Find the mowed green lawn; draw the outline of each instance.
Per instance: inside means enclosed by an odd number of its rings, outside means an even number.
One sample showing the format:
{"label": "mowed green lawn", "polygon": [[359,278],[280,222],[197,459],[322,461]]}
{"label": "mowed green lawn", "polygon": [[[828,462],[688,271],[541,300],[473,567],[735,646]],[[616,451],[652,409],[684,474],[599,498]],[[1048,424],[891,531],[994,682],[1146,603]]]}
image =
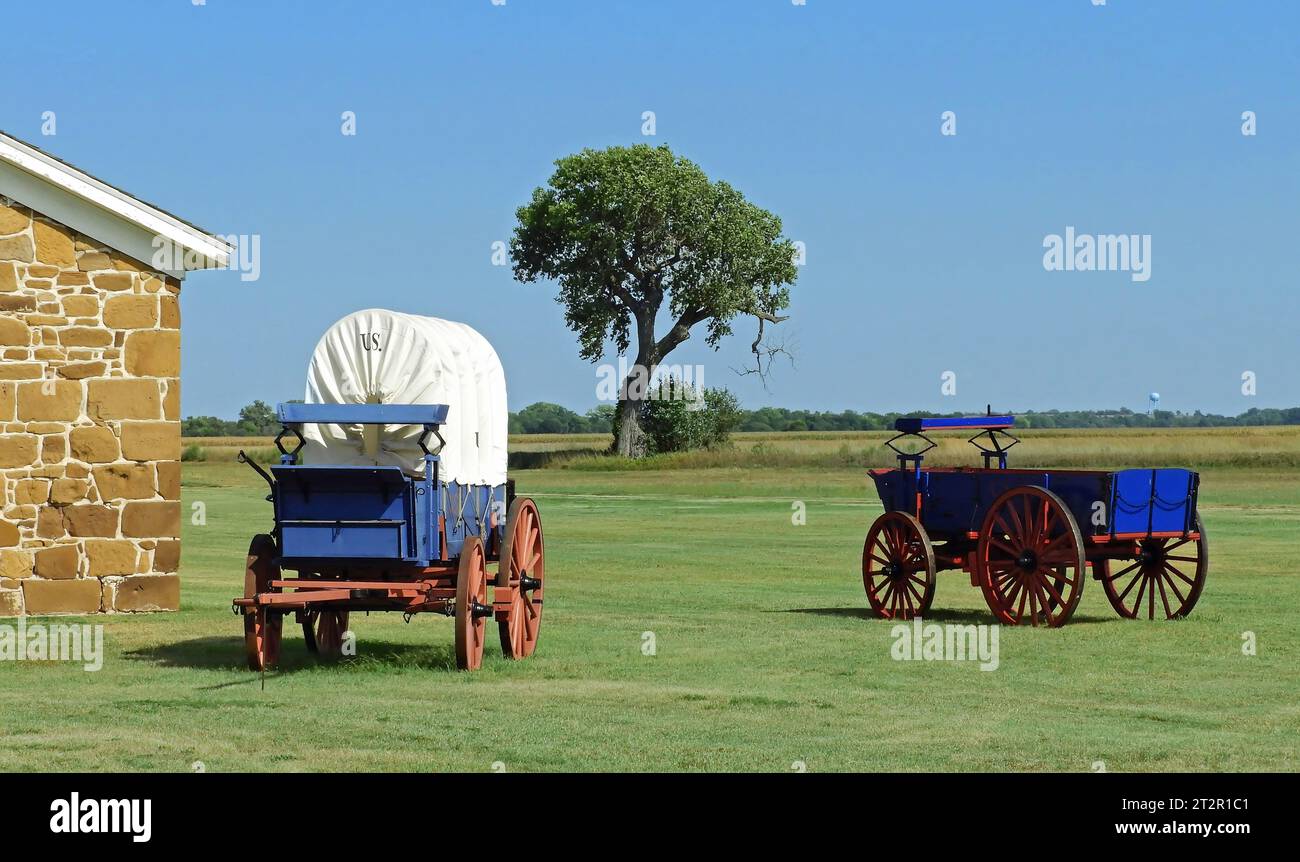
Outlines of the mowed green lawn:
{"label": "mowed green lawn", "polygon": [[[859,570],[863,533],[881,509],[861,470],[798,467],[637,471],[537,470],[516,472],[519,488],[540,502],[548,551],[547,601],[539,651],[525,662],[506,661],[494,640],[478,673],[453,670],[451,621],[427,614],[406,624],[395,613],[353,618],[359,657],[323,664],[307,655],[297,628],[287,625],[282,669],[264,680],[243,668],[241,624],[228,603],[242,588],[243,559],[250,535],[271,526],[264,485],[244,466],[210,462],[185,465],[185,505],[205,504],[207,524],[185,526],[182,613],[104,617],[107,659],[97,674],[66,664],[0,663],[0,770],[189,770],[197,760],[209,771],[264,770],[759,770],[1038,770],[1089,771],[1100,760],[1107,770],[1292,770],[1300,766],[1300,654],[1295,629],[1300,601],[1300,471],[1220,469],[1203,474],[1201,504],[1214,555],[1208,586],[1192,618],[1174,622],[1122,621],[1113,613],[1097,583],[1089,582],[1074,620],[1061,630],[1001,628],[999,669],[983,673],[975,662],[893,661],[890,623],[867,618]],[[942,573],[932,621],[990,623],[981,594],[962,573]],[[1243,632],[1254,632],[1258,655],[1242,655]],[[791,524],[793,502],[806,503],[806,525]]]}

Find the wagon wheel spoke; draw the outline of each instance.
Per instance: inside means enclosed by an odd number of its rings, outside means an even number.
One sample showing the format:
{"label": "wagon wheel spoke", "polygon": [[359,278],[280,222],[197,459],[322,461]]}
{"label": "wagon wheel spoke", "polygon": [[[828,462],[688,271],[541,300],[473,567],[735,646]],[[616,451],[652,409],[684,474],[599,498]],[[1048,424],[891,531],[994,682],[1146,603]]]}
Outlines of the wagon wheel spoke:
{"label": "wagon wheel spoke", "polygon": [[1182,580],[1189,585],[1194,586],[1195,584],[1195,580],[1186,576],[1185,574],[1169,564],[1162,564],[1162,570]]}
{"label": "wagon wheel spoke", "polygon": [[1040,582],[1042,587],[1049,593],[1051,598],[1057,603],[1061,605],[1065,605],[1065,600],[1057,589],[1050,582],[1048,576],[1044,573],[1039,573]]}
{"label": "wagon wheel spoke", "polygon": [[1062,551],[1052,554],[1041,553],[1038,557],[1038,561],[1041,565],[1054,568],[1054,567],[1061,566],[1072,568],[1077,567],[1077,556],[1066,551]]}
{"label": "wagon wheel spoke", "polygon": [[1141,562],[1135,562],[1124,569],[1107,575],[1103,578],[1109,581],[1113,581],[1122,576],[1137,569],[1141,566]]}
{"label": "wagon wheel spoke", "polygon": [[910,582],[906,582],[906,586],[914,601],[914,606],[918,613],[923,613],[925,608],[925,596],[926,584],[922,581],[919,587]]}
{"label": "wagon wheel spoke", "polygon": [[1041,594],[1036,579],[1030,578],[1027,588],[1029,593],[1030,611],[1030,617],[1031,625],[1037,625],[1041,604]]}
{"label": "wagon wheel spoke", "polygon": [[900,588],[899,591],[901,597],[900,602],[900,607],[905,610],[908,616],[910,617],[914,608],[912,598],[911,592],[906,583],[903,583]]}
{"label": "wagon wheel spoke", "polygon": [[1005,530],[1009,536],[1022,536],[1026,535],[1026,529],[1019,515],[1014,506],[1007,506],[1006,510],[1011,519],[1012,527]]}
{"label": "wagon wheel spoke", "polygon": [[896,531],[891,525],[887,525],[883,532],[886,538],[890,559],[894,560],[902,557],[902,544]]}
{"label": "wagon wheel spoke", "polygon": [[1193,579],[1188,577],[1182,572],[1171,566],[1166,565],[1165,567],[1170,572],[1178,577],[1190,585],[1195,586],[1196,581]]}
{"label": "wagon wheel spoke", "polygon": [[1156,583],[1159,588],[1161,600],[1166,614],[1166,618],[1171,618],[1175,615],[1170,609],[1165,586],[1165,576],[1162,570],[1156,573]]}
{"label": "wagon wheel spoke", "polygon": [[1036,580],[1034,586],[1039,602],[1039,607],[1044,621],[1050,626],[1054,625],[1059,616],[1053,613],[1056,608],[1064,607],[1065,602],[1061,601],[1054,604],[1046,590],[1047,584],[1045,580]]}
{"label": "wagon wheel spoke", "polygon": [[[1028,591],[1024,589],[1022,581],[1017,579],[1015,585],[1014,592],[1020,596],[1019,606],[1015,618],[1017,625],[1023,617],[1028,595]],[[1008,599],[1008,605],[1015,601],[1014,596]]]}
{"label": "wagon wheel spoke", "polygon": [[1019,555],[1019,552],[997,538],[990,538],[990,544],[994,547],[1006,553],[1009,558],[1013,560]]}
{"label": "wagon wheel spoke", "polygon": [[1119,599],[1123,601],[1135,585],[1144,579],[1144,572],[1139,566],[1138,569],[1126,588],[1119,595]]}
{"label": "wagon wheel spoke", "polygon": [[1180,609],[1187,599],[1179,589],[1173,578],[1166,572],[1162,570],[1161,575],[1163,580],[1167,582],[1169,588],[1177,598]]}
{"label": "wagon wheel spoke", "polygon": [[[1057,521],[1056,513],[1050,509],[1046,509],[1043,520],[1039,544],[1042,544],[1044,550],[1051,545],[1053,533],[1052,527]],[[1056,538],[1061,538],[1066,534],[1058,534]],[[1044,507],[1048,506],[1045,500]]]}
{"label": "wagon wheel spoke", "polygon": [[1029,548],[1038,548],[1043,530],[1043,521],[1044,514],[1031,498],[1026,497],[1025,505],[1026,513],[1026,525],[1028,529],[1028,540],[1025,544]]}
{"label": "wagon wheel spoke", "polygon": [[1045,554],[1055,549],[1059,545],[1069,541],[1073,538],[1071,533],[1067,530],[1054,537],[1042,548],[1041,553]]}
{"label": "wagon wheel spoke", "polygon": [[521,615],[521,624],[528,638],[535,638],[537,633],[537,625],[539,616],[532,598],[525,596],[523,603],[523,612]]}
{"label": "wagon wheel spoke", "polygon": [[1026,546],[1036,549],[1040,547],[1045,530],[1045,521],[1047,513],[1047,505],[1045,501],[1037,506],[1032,498],[1027,498],[1026,506],[1027,510],[1033,513],[1031,528],[1032,534],[1031,542]]}

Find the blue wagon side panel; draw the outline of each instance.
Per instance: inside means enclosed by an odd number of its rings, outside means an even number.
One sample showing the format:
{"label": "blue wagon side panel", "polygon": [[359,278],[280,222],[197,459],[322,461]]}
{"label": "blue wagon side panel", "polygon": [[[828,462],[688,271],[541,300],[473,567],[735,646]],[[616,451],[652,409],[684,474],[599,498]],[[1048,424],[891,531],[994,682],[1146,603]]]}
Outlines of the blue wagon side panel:
{"label": "blue wagon side panel", "polygon": [[1119,471],[1114,474],[1111,507],[1113,523],[1111,529],[1116,534],[1176,533],[1191,530],[1195,522],[1195,502],[1199,475],[1191,471],[1177,468],[1135,469]]}
{"label": "blue wagon side panel", "polygon": [[1153,532],[1191,531],[1195,526],[1195,501],[1198,476],[1193,472],[1182,469],[1163,468],[1155,470],[1151,528]]}
{"label": "blue wagon side panel", "polygon": [[1109,473],[1083,471],[988,470],[973,468],[921,470],[918,479],[912,470],[873,471],[871,475],[886,511],[915,512],[917,490],[921,495],[922,524],[933,537],[965,536],[980,529],[988,509],[995,499],[1007,491],[1020,486],[1041,486],[1057,494],[1075,518],[1083,535],[1105,534],[1107,527],[1105,522],[1094,524],[1094,512],[1109,499]]}

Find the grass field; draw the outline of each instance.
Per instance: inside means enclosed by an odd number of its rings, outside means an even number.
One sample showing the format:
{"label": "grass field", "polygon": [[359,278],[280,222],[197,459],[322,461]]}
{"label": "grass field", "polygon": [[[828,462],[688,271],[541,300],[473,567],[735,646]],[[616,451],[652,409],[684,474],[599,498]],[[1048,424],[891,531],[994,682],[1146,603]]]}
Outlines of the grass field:
{"label": "grass field", "polygon": [[[1300,592],[1300,430],[1028,433],[1016,464],[1185,465],[1203,469],[1201,507],[1214,553],[1207,588],[1192,618],[1174,622],[1121,621],[1091,581],[1072,622],[1060,630],[1001,628],[999,670],[984,673],[973,663],[891,661],[891,623],[868,619],[858,568],[864,531],[881,509],[851,453],[877,463],[878,435],[775,435],[738,441],[735,451],[662,459],[634,471],[590,455],[512,474],[541,507],[548,549],[548,598],[538,655],[509,663],[491,642],[481,672],[454,672],[450,621],[427,614],[406,625],[397,614],[354,618],[359,657],[323,665],[307,656],[298,633],[286,626],[283,668],[265,680],[243,669],[241,622],[230,613],[250,535],[270,527],[262,482],[213,446],[209,460],[184,465],[184,500],[206,506],[207,525],[184,527],[182,613],[105,618],[106,666],[95,674],[67,664],[3,663],[0,670],[0,770],[186,770],[200,760],[208,771],[271,770],[642,770],[828,770],[1089,770],[1100,760],[1108,771],[1300,769],[1300,652],[1295,631]],[[941,574],[932,621],[990,623],[981,595],[960,572]],[[597,440],[516,441],[516,452],[536,443],[557,451],[599,448]],[[807,504],[807,524],[792,525],[793,502]],[[1244,632],[1254,633],[1258,655],[1242,655]],[[644,633],[653,633],[655,655],[643,655]],[[939,458],[960,457],[946,445]]]}

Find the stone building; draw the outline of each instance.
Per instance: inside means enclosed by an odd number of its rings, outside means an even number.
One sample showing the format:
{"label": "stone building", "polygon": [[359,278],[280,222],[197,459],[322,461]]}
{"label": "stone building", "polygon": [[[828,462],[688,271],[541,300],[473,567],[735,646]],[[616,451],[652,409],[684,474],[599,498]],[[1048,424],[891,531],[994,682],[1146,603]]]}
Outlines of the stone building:
{"label": "stone building", "polygon": [[187,270],[225,266],[229,250],[224,242],[29,145],[0,133],[0,472],[4,500],[0,513],[0,616],[177,609],[179,605],[180,465],[180,284]]}

